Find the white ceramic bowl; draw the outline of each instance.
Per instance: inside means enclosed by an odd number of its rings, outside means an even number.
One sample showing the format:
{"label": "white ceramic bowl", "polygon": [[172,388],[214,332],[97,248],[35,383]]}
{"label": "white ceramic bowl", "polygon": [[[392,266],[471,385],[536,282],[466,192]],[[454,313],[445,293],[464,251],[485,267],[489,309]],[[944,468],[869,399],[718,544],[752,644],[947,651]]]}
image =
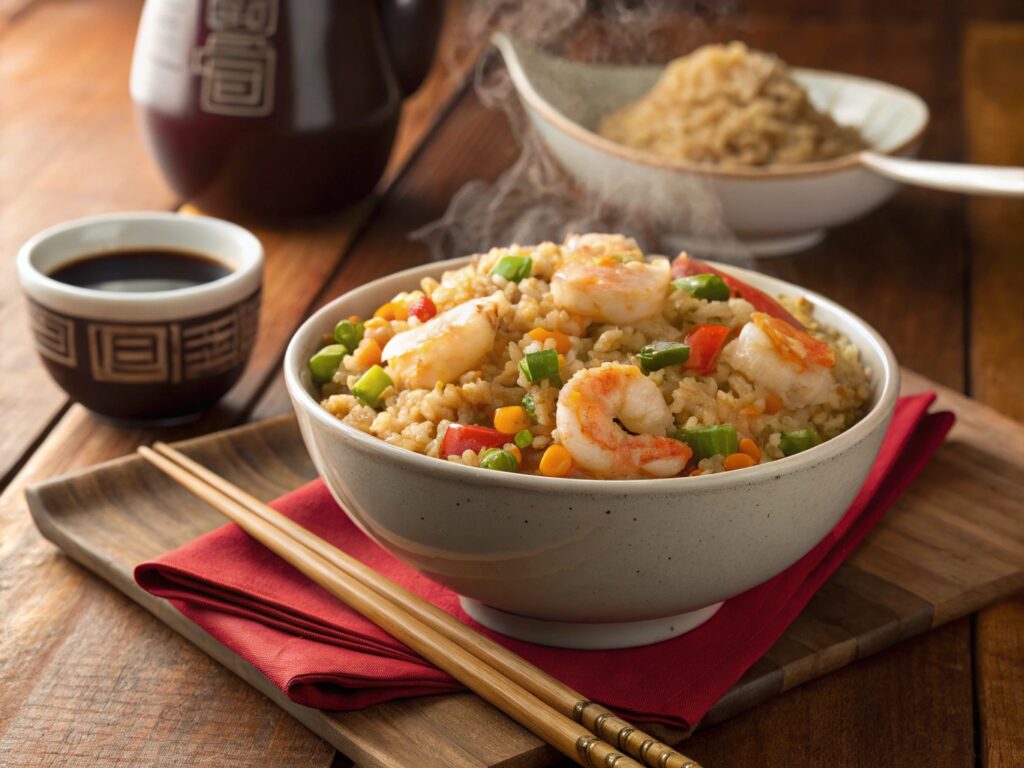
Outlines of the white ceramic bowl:
{"label": "white ceramic bowl", "polygon": [[[611,202],[626,201],[652,218],[671,244],[701,254],[734,250],[737,244],[721,237],[723,224],[751,255],[770,256],[798,251],[820,241],[826,229],[860,217],[889,199],[899,185],[863,167],[857,154],[829,161],[759,169],[719,169],[660,157],[612,142],[595,133],[601,117],[645,94],[657,80],[664,68],[585,64],[552,57],[498,34],[492,40],[504,58],[511,78],[532,125],[559,163],[590,191]],[[807,89],[812,102],[844,124],[855,125],[878,154],[914,156],[930,116],[923,100],[907,90],[874,80],[823,71],[792,69],[793,77]]]}
{"label": "white ceramic bowl", "polygon": [[397,448],[342,423],[319,406],[306,362],[340,317],[368,314],[400,291],[467,262],[461,259],[419,267],[385,277],[337,298],[308,319],[293,336],[285,356],[285,379],[306,445],[325,483],[354,522],[380,545],[427,576],[457,591],[469,613],[493,629],[527,640],[566,647],[607,648],[647,644],[677,635],[705,621],[722,601],[772,577],[802,557],[836,524],[860,487],[878,451],[893,410],[899,386],[898,366],[886,342],[862,320],[825,298],[776,279],[731,267],[719,266],[771,294],[806,295],[815,305],[818,319],[846,334],[861,351],[875,390],[869,415],[843,434],[801,454],[740,471],[692,478],[609,481],[551,478],[495,472],[446,462]]}

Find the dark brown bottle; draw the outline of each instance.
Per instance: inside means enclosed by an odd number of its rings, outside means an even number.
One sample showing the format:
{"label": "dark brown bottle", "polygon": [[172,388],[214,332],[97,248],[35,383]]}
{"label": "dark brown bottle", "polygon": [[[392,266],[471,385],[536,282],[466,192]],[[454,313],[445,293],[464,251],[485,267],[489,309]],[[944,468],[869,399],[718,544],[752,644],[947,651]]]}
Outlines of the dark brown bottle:
{"label": "dark brown bottle", "polygon": [[147,0],[139,28],[130,86],[146,141],[171,187],[206,212],[234,218],[278,219],[332,213],[368,194],[383,173],[393,142],[402,99],[419,85],[431,61],[443,13],[443,0]]}

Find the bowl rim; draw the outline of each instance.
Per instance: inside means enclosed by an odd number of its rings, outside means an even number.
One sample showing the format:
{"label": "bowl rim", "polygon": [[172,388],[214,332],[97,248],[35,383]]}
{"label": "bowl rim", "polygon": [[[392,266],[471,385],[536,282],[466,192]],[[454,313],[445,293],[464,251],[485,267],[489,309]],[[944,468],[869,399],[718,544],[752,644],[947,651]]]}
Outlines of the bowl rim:
{"label": "bowl rim", "polygon": [[884,151],[873,147],[829,160],[801,163],[788,166],[745,168],[725,168],[665,157],[622,145],[601,136],[569,118],[537,92],[519,60],[518,43],[504,33],[495,33],[491,39],[492,44],[501,52],[514,86],[519,96],[556,128],[571,138],[588,145],[595,150],[627,162],[647,166],[655,170],[679,172],[713,179],[782,181],[825,175],[863,167],[860,158],[865,151],[890,156],[899,156],[918,143],[930,123],[930,110],[922,98],[912,91],[884,81],[835,71],[808,68],[790,67],[790,72],[799,75],[803,74],[871,86],[890,96],[896,93],[910,100],[921,112],[920,123],[908,138]]}
{"label": "bowl rim", "polygon": [[[260,240],[250,231],[234,223],[213,217],[162,211],[133,211],[98,214],[61,222],[36,233],[21,246],[16,257],[17,270],[22,289],[30,300],[71,316],[98,319],[118,319],[128,322],[163,322],[202,316],[220,310],[245,299],[261,288],[264,253]],[[153,222],[166,223],[172,228],[189,228],[206,232],[218,232],[233,242],[236,250],[227,275],[205,283],[178,289],[132,293],[104,291],[71,285],[54,279],[35,264],[34,257],[48,241],[70,232],[85,231],[92,227],[121,223],[145,225]],[[149,247],[172,249],[179,246],[168,238],[153,236]],[[68,260],[117,248],[95,247],[91,249],[83,246],[81,254]],[[198,253],[202,248],[190,248]]]}
{"label": "bowl rim", "polygon": [[840,454],[865,439],[890,418],[899,394],[900,374],[898,364],[889,345],[873,327],[849,310],[819,294],[779,279],[730,265],[713,262],[707,263],[747,281],[752,277],[769,282],[769,289],[779,293],[796,290],[817,306],[824,306],[864,332],[882,363],[877,402],[859,422],[837,436],[801,453],[745,469],[741,472],[728,472],[689,477],[627,479],[558,478],[492,471],[426,456],[391,444],[348,425],[327,412],[302,384],[299,373],[305,366],[308,354],[301,341],[327,320],[343,316],[334,307],[375,291],[383,283],[389,281],[399,283],[459,268],[480,256],[474,255],[420,265],[383,276],[336,297],[304,321],[290,338],[283,362],[286,387],[293,405],[327,428],[371,451],[380,451],[404,468],[439,474],[455,482],[502,487],[610,495],[653,491],[671,493],[686,489],[705,490],[769,480],[781,473],[794,473]]}

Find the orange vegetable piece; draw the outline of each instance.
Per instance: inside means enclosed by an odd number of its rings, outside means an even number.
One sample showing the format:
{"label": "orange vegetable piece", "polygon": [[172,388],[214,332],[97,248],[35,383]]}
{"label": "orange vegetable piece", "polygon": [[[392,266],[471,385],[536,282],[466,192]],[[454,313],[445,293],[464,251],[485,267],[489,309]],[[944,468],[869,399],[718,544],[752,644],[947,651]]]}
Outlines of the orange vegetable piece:
{"label": "orange vegetable piece", "polygon": [[761,312],[754,312],[751,321],[768,336],[776,350],[781,356],[794,363],[802,369],[810,362],[827,367],[835,366],[835,353],[829,344],[813,337],[783,320]]}
{"label": "orange vegetable piece", "polygon": [[755,441],[750,438],[744,438],[739,441],[738,449],[740,453],[744,454],[752,458],[755,463],[759,462],[761,458],[761,452]]}
{"label": "orange vegetable piece", "polygon": [[770,415],[778,414],[784,407],[784,402],[778,395],[770,394],[765,399],[765,412]]}
{"label": "orange vegetable piece", "polygon": [[701,475],[705,473],[705,470],[697,468],[693,470],[687,475],[690,477],[696,477]]}
{"label": "orange vegetable piece", "polygon": [[355,361],[360,369],[367,369],[381,362],[381,357],[382,351],[380,346],[373,338],[364,338],[360,343],[354,355]]}
{"label": "orange vegetable piece", "polygon": [[725,470],[735,470],[754,466],[756,462],[752,457],[745,453],[737,452],[725,457],[723,463]]}
{"label": "orange vegetable piece", "polygon": [[507,444],[504,449],[509,452],[515,457],[517,464],[521,464],[522,460],[522,453],[520,448],[514,444]]}
{"label": "orange vegetable piece", "polygon": [[529,429],[532,423],[528,413],[522,406],[507,406],[496,409],[494,419],[494,428],[501,433],[506,434],[513,435],[524,429]]}
{"label": "orange vegetable piece", "polygon": [[549,338],[554,339],[557,352],[564,354],[568,352],[572,349],[572,342],[568,335],[559,331],[553,331],[542,328],[534,328],[526,334],[531,338],[543,344]]}
{"label": "orange vegetable piece", "polygon": [[541,474],[551,477],[564,477],[568,475],[571,470],[573,465],[572,458],[568,450],[558,444],[553,444],[547,448],[541,458],[539,467]]}
{"label": "orange vegetable piece", "polygon": [[401,302],[388,302],[377,309],[374,314],[374,317],[389,321],[396,321],[394,320],[405,321],[408,317],[408,310],[405,304]]}

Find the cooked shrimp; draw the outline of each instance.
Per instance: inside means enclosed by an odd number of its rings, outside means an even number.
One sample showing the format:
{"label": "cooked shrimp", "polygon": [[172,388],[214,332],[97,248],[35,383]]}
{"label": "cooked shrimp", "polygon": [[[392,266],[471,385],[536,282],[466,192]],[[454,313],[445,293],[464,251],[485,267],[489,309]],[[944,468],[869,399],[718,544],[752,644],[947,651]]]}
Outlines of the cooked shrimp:
{"label": "cooked shrimp", "polygon": [[585,234],[569,234],[564,241],[564,248],[571,253],[590,257],[615,256],[623,257],[627,259],[638,260],[643,259],[643,254],[635,240],[620,234],[592,233]]}
{"label": "cooked shrimp", "polygon": [[486,356],[494,344],[498,322],[498,307],[493,297],[485,297],[460,304],[415,327],[396,335],[388,341],[382,352],[382,358],[408,389],[431,389],[438,383],[450,383],[475,366]]}
{"label": "cooked shrimp", "polygon": [[685,443],[665,436],[674,419],[658,387],[636,367],[617,363],[605,363],[601,367],[579,370],[560,391],[556,411],[556,423],[559,441],[571,454],[575,464],[603,478],[669,477],[680,473],[693,454]]}
{"label": "cooked shrimp", "polygon": [[666,259],[622,261],[606,256],[567,261],[554,272],[551,282],[551,290],[555,305],[572,313],[589,317],[599,322],[628,324],[660,313],[665,300],[670,279],[670,266]]}
{"label": "cooked shrimp", "polygon": [[752,381],[772,391],[782,398],[787,407],[798,408],[825,402],[835,383],[829,369],[835,365],[834,353],[829,345],[794,327],[785,321],[763,313],[754,313],[750,322],[744,325],[738,337],[723,349],[722,358]]}

